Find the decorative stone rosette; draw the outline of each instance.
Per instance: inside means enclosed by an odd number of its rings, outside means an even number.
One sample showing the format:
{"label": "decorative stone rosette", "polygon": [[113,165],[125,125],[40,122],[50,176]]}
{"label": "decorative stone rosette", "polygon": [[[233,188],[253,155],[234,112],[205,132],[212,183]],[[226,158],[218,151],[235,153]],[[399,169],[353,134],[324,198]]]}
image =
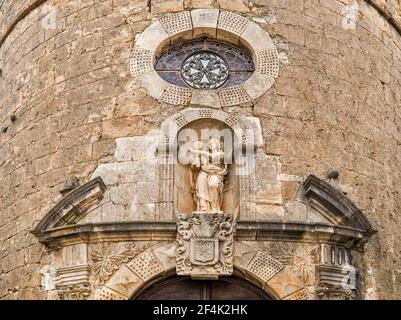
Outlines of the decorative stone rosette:
{"label": "decorative stone rosette", "polygon": [[233,215],[224,213],[207,213],[195,212],[191,214],[179,214],[177,221],[177,248],[176,269],[178,275],[191,275],[192,278],[199,279],[216,279],[220,276],[232,275],[233,271]]}

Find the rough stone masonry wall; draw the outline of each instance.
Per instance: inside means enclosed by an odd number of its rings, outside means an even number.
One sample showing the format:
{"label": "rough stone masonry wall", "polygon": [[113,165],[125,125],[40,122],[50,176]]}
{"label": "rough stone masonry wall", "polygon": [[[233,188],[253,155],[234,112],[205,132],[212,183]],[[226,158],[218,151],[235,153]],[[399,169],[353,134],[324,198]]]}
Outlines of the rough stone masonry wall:
{"label": "rough stone masonry wall", "polygon": [[[396,30],[400,5],[399,0],[386,1],[318,0],[256,0],[252,1],[230,0],[164,0],[55,0],[45,1],[5,0],[0,9],[0,33],[6,36],[0,46],[0,299],[26,298],[35,299],[45,298],[46,294],[40,287],[40,267],[45,264],[45,249],[29,232],[60,197],[59,192],[67,175],[75,175],[85,182],[111,146],[115,138],[142,135],[159,126],[162,121],[180,109],[174,106],[160,105],[146,94],[145,90],[132,81],[128,65],[130,49],[136,35],[151,23],[151,19],[160,13],[200,7],[217,7],[238,12],[253,19],[275,39],[284,53],[288,51],[289,63],[283,67],[273,88],[253,106],[228,108],[224,111],[252,115],[261,118],[267,153],[280,156],[284,173],[300,175],[315,174],[324,178],[328,169],[335,167],[339,170],[341,188],[366,214],[378,231],[366,247],[363,272],[368,297],[389,299],[398,297],[401,289],[401,241],[399,237],[401,201],[401,36]],[[367,2],[375,3],[394,20],[389,22]],[[356,25],[352,14],[355,2],[358,6]],[[31,6],[32,10],[25,10],[24,4]]]}

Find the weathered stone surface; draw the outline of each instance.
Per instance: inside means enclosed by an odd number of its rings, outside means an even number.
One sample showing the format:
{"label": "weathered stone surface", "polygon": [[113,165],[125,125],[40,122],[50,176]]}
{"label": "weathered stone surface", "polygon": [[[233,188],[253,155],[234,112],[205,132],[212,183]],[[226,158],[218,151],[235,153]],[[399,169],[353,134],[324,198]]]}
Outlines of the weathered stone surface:
{"label": "weathered stone surface", "polygon": [[243,85],[244,88],[249,96],[253,99],[257,99],[263,95],[272,86],[274,82],[274,79],[269,75],[260,74],[256,71],[253,76],[246,82]]}
{"label": "weathered stone surface", "polygon": [[310,223],[327,223],[330,221],[324,217],[315,210],[312,208],[308,207],[307,210],[307,221]]}
{"label": "weathered stone surface", "polygon": [[291,200],[295,199],[300,187],[300,183],[298,182],[281,182],[282,190],[282,196],[284,201],[291,201]]}
{"label": "weathered stone surface", "polygon": [[223,9],[234,11],[247,12],[251,11],[249,7],[245,5],[246,1],[240,0],[220,0],[219,3],[220,7]]}
{"label": "weathered stone surface", "polygon": [[111,289],[127,297],[136,289],[142,284],[142,280],[134,273],[127,267],[123,265],[111,278],[107,283],[107,286]]}
{"label": "weathered stone surface", "polygon": [[306,205],[300,202],[296,201],[292,202],[290,202],[286,204],[285,220],[287,222],[293,222],[297,221],[306,222],[307,220],[307,211],[308,209]]}
{"label": "weathered stone surface", "polygon": [[169,36],[165,29],[159,21],[156,21],[149,26],[143,33],[141,33],[136,41],[136,47],[148,50],[152,53],[156,51],[160,44],[167,40]]}
{"label": "weathered stone surface", "polygon": [[283,298],[303,288],[303,285],[301,281],[300,281],[294,276],[290,273],[287,272],[287,270],[283,269],[267,282],[267,285],[276,292],[279,296],[279,298]]}
{"label": "weathered stone surface", "polygon": [[274,44],[272,40],[264,30],[256,24],[252,23],[251,23],[247,25],[245,29],[241,35],[241,41],[242,41],[247,45],[253,48],[256,52],[261,51],[267,49],[274,48]]}
{"label": "weathered stone surface", "polygon": [[148,89],[147,90],[148,95],[156,99],[160,99],[161,98],[164,91],[169,87],[169,83],[165,81],[158,75],[156,71],[152,71],[141,75],[137,77],[139,81],[141,81],[142,86],[143,86]]}
{"label": "weathered stone surface", "polygon": [[215,4],[214,0],[192,0],[191,3],[191,7],[194,8],[206,8],[213,7]]}
{"label": "weathered stone surface", "polygon": [[184,8],[184,1],[182,0],[155,0],[151,2],[151,12],[155,14],[161,13],[182,11]]}
{"label": "weathered stone surface", "polygon": [[217,93],[210,94],[205,97],[205,95],[200,91],[196,91],[192,93],[191,104],[195,106],[199,105],[200,106],[205,106],[215,108],[220,108],[220,101],[218,96]]}
{"label": "weathered stone surface", "polygon": [[151,165],[148,161],[144,160],[134,161],[119,163],[117,167],[118,173],[118,180],[120,184],[129,183],[140,183],[148,181],[152,181],[156,179],[156,164]]}
{"label": "weathered stone surface", "polygon": [[[401,160],[399,102],[401,98],[399,89],[401,78],[400,35],[388,20],[370,5],[359,2],[357,21],[344,20],[350,12],[345,1],[263,1],[238,1],[152,1],[150,8],[148,1],[55,1],[44,3],[31,12],[26,11],[27,5],[35,7],[36,1],[4,0],[0,9],[0,194],[0,299],[59,298],[54,290],[45,291],[40,285],[39,269],[49,264],[55,253],[49,253],[29,232],[61,197],[59,193],[66,175],[75,174],[82,183],[97,175],[102,176],[109,189],[118,182],[113,158],[107,154],[115,139],[145,135],[182,107],[159,104],[151,97],[160,98],[166,87],[157,77],[144,79],[153,88],[147,93],[138,80],[126,91],[132,78],[129,72],[130,49],[135,40],[158,15],[194,8],[212,8],[214,4],[256,20],[260,26],[276,36],[280,58],[280,74],[272,88],[250,107],[222,107],[235,114],[244,114],[260,118],[266,154],[280,158],[283,167],[276,179],[282,183],[284,204],[286,221],[304,219],[303,205],[292,205],[293,186],[311,173],[324,177],[329,168],[336,167],[340,173],[338,187],[351,186],[342,190],[372,221],[379,231],[365,249],[362,274],[366,283],[366,297],[396,299],[400,290],[398,273],[401,256],[399,252],[400,242],[396,236],[400,224],[397,214],[400,209],[400,164]],[[109,202],[91,213],[110,221],[133,219],[125,206]],[[399,24],[398,1],[373,1]],[[95,291],[93,298],[128,298],[114,290],[103,288]],[[306,210],[308,223],[330,223],[316,211]],[[275,11],[275,23],[264,23],[259,19]],[[130,161],[132,157],[120,148],[118,161]],[[269,182],[274,175],[274,169],[259,170]],[[247,26],[235,20],[234,26],[242,33]],[[160,29],[152,35],[160,40],[166,32]],[[243,212],[255,221],[255,211]],[[143,43],[154,48],[158,42]],[[147,208],[153,204],[137,204]],[[146,218],[156,218],[150,212]],[[265,207],[258,212],[269,212]],[[195,102],[202,104],[201,96]],[[10,120],[15,113],[16,121]]]}
{"label": "weathered stone surface", "polygon": [[93,179],[97,177],[101,177],[103,181],[106,185],[113,185],[117,184],[118,178],[117,163],[107,163],[105,164],[100,164],[96,169],[93,174],[92,173],[91,179]]}
{"label": "weathered stone surface", "polygon": [[[191,17],[194,30],[194,37],[197,37],[201,35],[207,36],[215,38],[217,33],[217,26],[219,14],[220,13],[218,9],[198,9],[191,11]],[[200,28],[203,30],[195,30]]]}
{"label": "weathered stone surface", "polygon": [[270,182],[263,180],[256,180],[252,183],[254,184],[253,188],[253,192],[252,200],[259,204],[278,204],[276,205],[282,204],[282,196],[281,183],[277,182]]}
{"label": "weathered stone surface", "polygon": [[155,160],[156,158],[157,136],[142,136],[140,137],[120,138],[116,139],[116,144],[114,156],[116,161],[122,161]]}
{"label": "weathered stone surface", "polygon": [[279,206],[269,205],[260,204],[256,204],[255,209],[256,207],[256,220],[259,221],[263,221],[282,222],[284,219],[284,211],[283,207]]}
{"label": "weathered stone surface", "polygon": [[275,158],[267,155],[261,152],[256,153],[255,162],[255,176],[258,180],[271,181],[275,181],[277,180],[277,176],[280,169],[279,165],[279,161]]}
{"label": "weathered stone surface", "polygon": [[156,256],[166,271],[170,270],[176,266],[175,262],[176,258],[176,247],[174,243],[168,243],[170,244],[166,244],[156,245],[153,250],[154,255]]}

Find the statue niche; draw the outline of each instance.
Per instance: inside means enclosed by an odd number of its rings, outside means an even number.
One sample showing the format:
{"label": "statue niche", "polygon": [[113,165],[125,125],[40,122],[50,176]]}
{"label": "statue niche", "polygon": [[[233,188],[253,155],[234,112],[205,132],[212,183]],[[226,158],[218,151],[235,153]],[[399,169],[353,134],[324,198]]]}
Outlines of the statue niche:
{"label": "statue niche", "polygon": [[233,270],[233,233],[236,217],[238,213],[238,180],[233,159],[233,132],[224,124],[218,121],[207,119],[203,119],[192,122],[181,130],[177,138],[178,154],[175,174],[175,190],[177,221],[177,275],[189,275],[194,279],[216,279],[220,276],[232,275]]}
{"label": "statue niche", "polygon": [[174,184],[175,196],[175,209],[176,215],[184,213],[201,212],[226,212],[232,214],[237,217],[239,210],[239,202],[238,177],[236,173],[235,160],[233,157],[233,145],[235,137],[231,129],[225,124],[217,120],[201,119],[193,122],[184,127],[180,132],[177,139],[178,157],[175,170]]}

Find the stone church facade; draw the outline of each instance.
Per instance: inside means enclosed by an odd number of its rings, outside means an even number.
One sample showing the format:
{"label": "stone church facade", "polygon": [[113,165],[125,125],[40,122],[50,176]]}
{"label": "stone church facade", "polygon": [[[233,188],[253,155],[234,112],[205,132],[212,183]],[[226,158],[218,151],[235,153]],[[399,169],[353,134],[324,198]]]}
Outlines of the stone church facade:
{"label": "stone church facade", "polygon": [[292,300],[359,299],[398,299],[401,291],[401,244],[399,235],[401,202],[401,9],[400,0],[145,0],[2,0],[0,4],[0,299],[169,299],[251,298]]}

